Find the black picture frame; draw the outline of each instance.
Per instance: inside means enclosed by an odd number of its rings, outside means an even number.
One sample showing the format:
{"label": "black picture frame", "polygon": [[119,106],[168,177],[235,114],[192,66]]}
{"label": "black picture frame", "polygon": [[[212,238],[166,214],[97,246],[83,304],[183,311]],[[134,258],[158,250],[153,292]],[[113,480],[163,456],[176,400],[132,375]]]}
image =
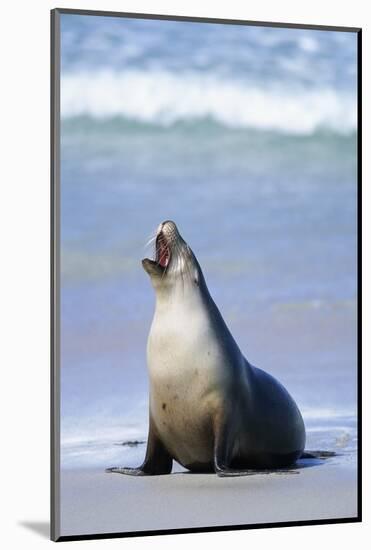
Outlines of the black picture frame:
{"label": "black picture frame", "polygon": [[[242,20],[135,13],[57,8],[51,11],[51,115],[50,122],[51,134],[50,138],[51,170],[51,234],[50,239],[51,255],[51,436],[51,539],[58,542],[65,541],[133,537],[171,534],[228,531],[277,527],[351,523],[362,521],[362,29],[357,27],[330,26],[313,24],[295,24],[291,23]],[[336,31],[353,33],[357,34],[357,406],[358,420],[357,427],[358,443],[357,466],[357,494],[358,506],[357,515],[351,517],[321,520],[295,521],[238,525],[225,525],[197,528],[166,529],[77,535],[60,535],[60,511],[59,507],[60,497],[60,52],[60,18],[63,14],[140,19],[144,19],[237,25]]]}

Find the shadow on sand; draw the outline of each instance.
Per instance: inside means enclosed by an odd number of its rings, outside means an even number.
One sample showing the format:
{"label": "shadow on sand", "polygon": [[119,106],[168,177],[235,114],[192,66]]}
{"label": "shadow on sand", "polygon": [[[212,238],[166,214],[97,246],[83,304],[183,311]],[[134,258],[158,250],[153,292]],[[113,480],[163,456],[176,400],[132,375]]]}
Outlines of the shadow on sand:
{"label": "shadow on sand", "polygon": [[[244,471],[243,476],[249,475],[248,476],[272,474],[278,475],[299,474],[300,470],[313,467],[322,466],[329,459],[339,455],[337,453],[328,451],[310,451],[304,453],[303,457],[297,460],[295,464],[286,468],[272,469],[250,469]],[[184,471],[180,472],[174,472],[174,474],[190,475],[205,474],[215,475],[215,472],[199,472]],[[236,472],[236,476],[228,475],[225,477],[240,477]]]}
{"label": "shadow on sand", "polygon": [[20,521],[19,525],[36,533],[43,538],[45,538],[49,539],[50,537],[50,523],[45,521],[46,522],[38,521]]}

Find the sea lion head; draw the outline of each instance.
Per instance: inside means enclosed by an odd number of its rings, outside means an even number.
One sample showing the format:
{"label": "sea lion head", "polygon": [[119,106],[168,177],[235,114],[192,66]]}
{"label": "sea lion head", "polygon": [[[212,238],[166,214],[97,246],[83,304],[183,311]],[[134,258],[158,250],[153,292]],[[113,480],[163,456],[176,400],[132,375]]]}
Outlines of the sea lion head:
{"label": "sea lion head", "polygon": [[154,259],[143,259],[142,262],[143,267],[150,277],[155,290],[165,290],[174,289],[180,287],[184,289],[188,288],[197,287],[202,279],[202,273],[199,265],[192,251],[180,234],[175,223],[172,221],[168,220],[161,223],[158,228],[156,234]]}

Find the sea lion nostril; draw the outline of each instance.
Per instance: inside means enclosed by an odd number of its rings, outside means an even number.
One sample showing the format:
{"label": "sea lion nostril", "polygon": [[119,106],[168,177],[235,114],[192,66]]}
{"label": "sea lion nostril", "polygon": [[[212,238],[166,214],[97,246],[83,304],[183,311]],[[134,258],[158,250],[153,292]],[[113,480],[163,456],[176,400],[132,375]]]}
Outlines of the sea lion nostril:
{"label": "sea lion nostril", "polygon": [[175,223],[171,220],[167,220],[163,222],[162,221],[161,227],[162,225],[162,229],[177,230],[177,227]]}
{"label": "sea lion nostril", "polygon": [[180,237],[179,232],[176,225],[173,221],[169,220],[165,220],[161,225],[161,228],[158,234],[162,233],[169,239],[177,239]]}

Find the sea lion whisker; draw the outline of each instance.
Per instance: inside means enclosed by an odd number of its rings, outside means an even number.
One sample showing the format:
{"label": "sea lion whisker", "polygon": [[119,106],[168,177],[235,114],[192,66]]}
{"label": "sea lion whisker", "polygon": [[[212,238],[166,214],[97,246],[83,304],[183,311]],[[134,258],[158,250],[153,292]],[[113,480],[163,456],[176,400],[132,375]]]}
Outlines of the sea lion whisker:
{"label": "sea lion whisker", "polygon": [[149,235],[146,242],[144,246],[144,248],[146,248],[150,245],[155,241],[156,241],[157,236],[156,232],[154,232]]}
{"label": "sea lion whisker", "polygon": [[145,250],[148,248],[150,248],[152,254],[155,249],[155,248],[154,244],[153,246],[154,240],[150,240],[152,241],[148,241],[143,247],[144,251]]}
{"label": "sea lion whisker", "polygon": [[156,239],[156,235],[152,235],[154,236],[149,237],[148,241],[146,242],[144,246],[146,247],[152,244]]}

